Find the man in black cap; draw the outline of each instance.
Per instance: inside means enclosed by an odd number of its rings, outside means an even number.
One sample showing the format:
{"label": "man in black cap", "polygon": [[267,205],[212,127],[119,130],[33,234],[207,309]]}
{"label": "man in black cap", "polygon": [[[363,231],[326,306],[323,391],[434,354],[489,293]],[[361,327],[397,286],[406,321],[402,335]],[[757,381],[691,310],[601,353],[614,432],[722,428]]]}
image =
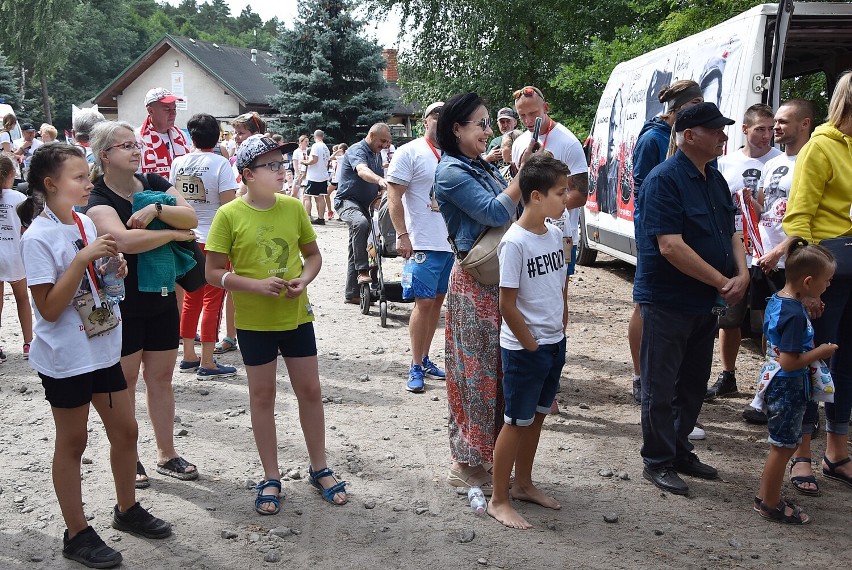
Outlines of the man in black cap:
{"label": "man in black cap", "polygon": [[511,162],[511,148],[514,141],[522,132],[516,128],[518,120],[514,110],[508,107],[504,107],[499,110],[497,114],[497,121],[501,135],[496,137],[490,141],[486,149],[485,158],[490,162],[494,163],[500,168]]}
{"label": "man in black cap", "polygon": [[710,103],[700,103],[678,113],[675,125],[678,150],[673,157],[654,168],[645,179],[639,197],[640,217],[635,229],[638,252],[638,262],[634,284],[634,302],[640,305],[643,328],[640,358],[641,368],[643,446],[641,452],[645,466],[643,476],[665,491],[682,495],[688,493],[688,487],[678,473],[712,480],[718,477],[717,470],[701,462],[688,439],[701,409],[711,367],[717,316],[726,305],[736,303],[746,292],[749,278],[742,242],[735,234],[733,201],[725,179],[709,162],[723,154],[727,138],[723,127],[735,124]]}
{"label": "man in black cap", "polygon": [[27,177],[31,159],[33,154],[38,147],[43,143],[35,137],[36,131],[33,123],[21,123],[22,138],[14,140],[14,144],[16,149],[15,152],[21,165],[21,171],[23,180],[27,180]]}

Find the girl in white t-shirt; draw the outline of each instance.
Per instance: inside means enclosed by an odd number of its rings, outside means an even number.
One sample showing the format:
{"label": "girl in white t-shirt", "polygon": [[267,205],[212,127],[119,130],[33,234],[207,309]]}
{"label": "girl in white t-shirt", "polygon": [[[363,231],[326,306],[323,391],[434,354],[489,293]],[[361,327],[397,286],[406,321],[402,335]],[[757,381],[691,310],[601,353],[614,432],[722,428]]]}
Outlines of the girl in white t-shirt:
{"label": "girl in white t-shirt", "polygon": [[[3,308],[3,298],[5,282],[9,282],[15,298],[24,342],[22,350],[23,358],[28,359],[32,336],[32,314],[27,293],[27,286],[24,267],[20,251],[21,223],[16,211],[17,205],[25,200],[25,195],[12,189],[16,174],[13,160],[6,156],[0,155],[0,315]],[[6,360],[6,356],[0,347],[0,364]]]}
{"label": "girl in white t-shirt", "polygon": [[[116,241],[109,233],[97,238],[94,223],[85,215],[74,212],[74,206],[85,206],[92,186],[89,177],[89,164],[77,148],[63,142],[40,147],[33,155],[29,176],[30,197],[18,206],[19,216],[28,229],[21,241],[28,281],[36,313],[36,337],[32,344],[30,363],[41,378],[56,426],[55,445],[52,467],[54,488],[67,528],[64,535],[63,556],[91,567],[107,568],[121,564],[122,555],[104,543],[88,523],[83,508],[80,473],[82,455],[86,447],[90,403],[94,405],[105,427],[110,443],[110,457],[117,499],[112,515],[112,527],[150,538],[165,538],[171,534],[171,525],[151,515],[136,502],[135,489],[137,426],[120,363],[121,339],[121,316],[117,305],[110,308],[99,294],[100,288],[94,262],[102,258],[119,256]],[[122,278],[128,270],[122,257],[118,275]]]}

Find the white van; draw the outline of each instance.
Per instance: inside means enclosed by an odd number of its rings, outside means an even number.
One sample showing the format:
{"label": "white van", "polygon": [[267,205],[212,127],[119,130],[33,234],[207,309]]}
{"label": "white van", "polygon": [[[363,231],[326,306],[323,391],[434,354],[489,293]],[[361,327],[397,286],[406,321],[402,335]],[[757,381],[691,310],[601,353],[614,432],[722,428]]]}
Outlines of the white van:
{"label": "white van", "polygon": [[745,143],[740,123],[746,109],[755,103],[765,103],[777,108],[780,103],[781,80],[823,74],[828,98],[840,73],[852,67],[852,3],[802,3],[782,0],[779,4],[762,4],[709,29],[615,66],[602,94],[587,144],[589,156],[589,196],[581,215],[578,263],[591,266],[599,250],[635,265],[637,252],[634,238],[632,160],[633,148],[643,124],[664,111],[656,96],[663,86],[682,79],[692,79],[701,86],[706,101],[716,103],[723,114],[738,122],[726,129],[728,150],[735,150]]}

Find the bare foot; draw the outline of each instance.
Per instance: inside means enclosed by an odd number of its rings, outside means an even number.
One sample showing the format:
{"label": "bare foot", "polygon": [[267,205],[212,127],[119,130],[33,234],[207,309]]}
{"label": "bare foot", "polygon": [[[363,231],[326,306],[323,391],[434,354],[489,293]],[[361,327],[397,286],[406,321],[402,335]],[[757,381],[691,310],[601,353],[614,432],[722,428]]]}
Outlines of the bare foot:
{"label": "bare foot", "polygon": [[493,501],[487,505],[487,513],[493,518],[505,526],[517,529],[529,529],[533,526],[521,516],[518,512],[514,510],[510,503],[495,505]]}
{"label": "bare foot", "polygon": [[547,508],[557,510],[561,509],[561,505],[553,498],[541,492],[538,488],[531,484],[521,487],[517,482],[512,486],[511,493],[512,498],[523,501],[535,503]]}
{"label": "bare foot", "polygon": [[[278,507],[271,501],[263,502],[256,508],[270,513],[274,513]],[[260,494],[264,496],[269,496],[280,497],[279,491],[273,486],[267,486]]]}

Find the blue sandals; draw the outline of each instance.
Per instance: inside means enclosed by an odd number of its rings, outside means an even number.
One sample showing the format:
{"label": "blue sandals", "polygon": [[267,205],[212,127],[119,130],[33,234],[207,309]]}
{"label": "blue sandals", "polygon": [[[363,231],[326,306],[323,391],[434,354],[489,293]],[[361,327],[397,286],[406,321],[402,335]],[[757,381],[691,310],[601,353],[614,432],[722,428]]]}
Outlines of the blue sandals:
{"label": "blue sandals", "polygon": [[[327,467],[314,472],[311,466],[309,466],[309,476],[311,485],[315,487],[326,501],[336,506],[340,506],[346,503],[335,503],[334,498],[336,494],[341,493],[346,494],[345,486],[346,482],[337,480],[331,469]],[[332,477],[336,483],[327,489],[320,484],[319,480],[325,477]]]}
{"label": "blue sandals", "polygon": [[[280,499],[278,494],[272,495],[263,494],[264,490],[270,487],[275,487],[280,495],[281,489],[281,484],[280,480],[271,479],[262,481],[256,485],[257,495],[255,501],[255,511],[262,515],[271,515],[278,514],[280,510]],[[270,503],[275,507],[272,511],[260,508],[261,506]]]}

